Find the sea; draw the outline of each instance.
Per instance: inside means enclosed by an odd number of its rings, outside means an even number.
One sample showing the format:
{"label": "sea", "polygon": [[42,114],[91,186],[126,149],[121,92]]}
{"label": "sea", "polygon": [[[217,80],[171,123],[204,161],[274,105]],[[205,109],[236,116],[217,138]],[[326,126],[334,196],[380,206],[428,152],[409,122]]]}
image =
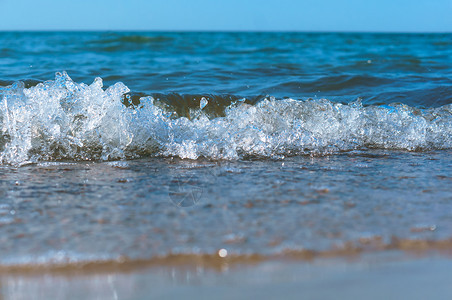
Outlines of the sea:
{"label": "sea", "polygon": [[95,268],[191,263],[222,270],[226,263],[254,263],[276,259],[308,260],[393,251],[452,251],[452,237],[452,34],[253,32],[0,32],[0,271],[5,275],[9,272]]}

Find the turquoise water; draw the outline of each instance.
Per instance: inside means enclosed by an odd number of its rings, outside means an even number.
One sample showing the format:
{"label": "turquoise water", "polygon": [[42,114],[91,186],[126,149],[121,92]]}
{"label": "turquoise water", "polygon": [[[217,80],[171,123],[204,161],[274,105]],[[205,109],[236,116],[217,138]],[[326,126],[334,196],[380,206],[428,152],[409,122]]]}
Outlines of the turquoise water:
{"label": "turquoise water", "polygon": [[5,267],[35,266],[106,261],[148,260],[175,255],[283,255],[288,252],[338,253],[342,250],[365,250],[404,249],[413,240],[423,241],[432,247],[451,238],[452,172],[452,34],[231,33],[61,32],[1,32],[0,37],[0,118],[2,129],[0,136],[0,266]]}

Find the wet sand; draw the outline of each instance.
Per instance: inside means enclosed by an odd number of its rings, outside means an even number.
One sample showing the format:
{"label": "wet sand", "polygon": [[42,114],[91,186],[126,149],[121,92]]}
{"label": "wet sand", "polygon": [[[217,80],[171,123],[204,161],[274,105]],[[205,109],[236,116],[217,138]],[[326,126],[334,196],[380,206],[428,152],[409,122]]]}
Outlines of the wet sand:
{"label": "wet sand", "polygon": [[320,257],[307,260],[290,258],[268,259],[252,259],[239,261],[218,259],[194,259],[189,257],[164,260],[152,264],[126,263],[91,267],[44,270],[17,270],[0,274],[0,294],[3,299],[176,299],[184,298],[193,299],[272,299],[284,297],[284,299],[449,299],[452,295],[452,287],[450,283],[452,264],[452,257],[440,255],[436,252],[410,253],[393,250],[380,252],[359,254],[337,257]]}

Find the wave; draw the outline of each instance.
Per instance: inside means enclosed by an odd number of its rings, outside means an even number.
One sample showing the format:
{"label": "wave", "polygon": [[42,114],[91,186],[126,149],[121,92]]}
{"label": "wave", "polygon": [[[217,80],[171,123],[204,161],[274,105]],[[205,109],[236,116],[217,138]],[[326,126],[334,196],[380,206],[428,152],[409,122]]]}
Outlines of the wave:
{"label": "wave", "polygon": [[178,157],[188,159],[206,158],[210,159],[275,158],[297,155],[322,155],[365,148],[392,149],[422,151],[452,148],[452,103],[437,108],[421,109],[402,104],[378,105],[363,106],[359,100],[348,104],[337,103],[324,99],[295,100],[270,97],[241,98],[236,96],[204,95],[183,96],[176,94],[147,96],[131,95],[129,90],[121,81],[103,90],[102,78],[96,78],[91,85],[74,82],[66,72],[56,74],[56,79],[27,87],[22,81],[0,88],[0,121],[2,128],[0,139],[0,159],[3,164],[19,165],[50,160],[107,160],[130,159],[146,156]]}
{"label": "wave", "polygon": [[125,35],[114,33],[108,33],[102,35],[82,46],[82,48],[96,51],[105,52],[113,52],[134,50],[139,49],[143,47],[159,47],[163,45],[166,45],[174,40],[174,37],[161,35],[159,36],[152,36],[135,34],[133,35]]}
{"label": "wave", "polygon": [[118,36],[117,34],[112,34],[110,38],[103,39],[92,41],[93,44],[100,44],[123,43],[131,43],[142,44],[157,43],[162,42],[171,41],[175,38],[167,36],[156,36],[134,35],[122,35]]}

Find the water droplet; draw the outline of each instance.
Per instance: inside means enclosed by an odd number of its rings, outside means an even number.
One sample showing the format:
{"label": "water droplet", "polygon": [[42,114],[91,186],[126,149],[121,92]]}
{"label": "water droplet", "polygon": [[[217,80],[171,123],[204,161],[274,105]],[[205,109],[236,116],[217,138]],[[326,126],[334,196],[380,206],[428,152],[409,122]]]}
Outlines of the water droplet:
{"label": "water droplet", "polygon": [[208,100],[204,97],[202,97],[200,101],[200,107],[201,111],[208,103]]}
{"label": "water droplet", "polygon": [[223,248],[224,249],[220,249],[218,252],[218,254],[221,258],[225,258],[228,254],[227,250]]}

